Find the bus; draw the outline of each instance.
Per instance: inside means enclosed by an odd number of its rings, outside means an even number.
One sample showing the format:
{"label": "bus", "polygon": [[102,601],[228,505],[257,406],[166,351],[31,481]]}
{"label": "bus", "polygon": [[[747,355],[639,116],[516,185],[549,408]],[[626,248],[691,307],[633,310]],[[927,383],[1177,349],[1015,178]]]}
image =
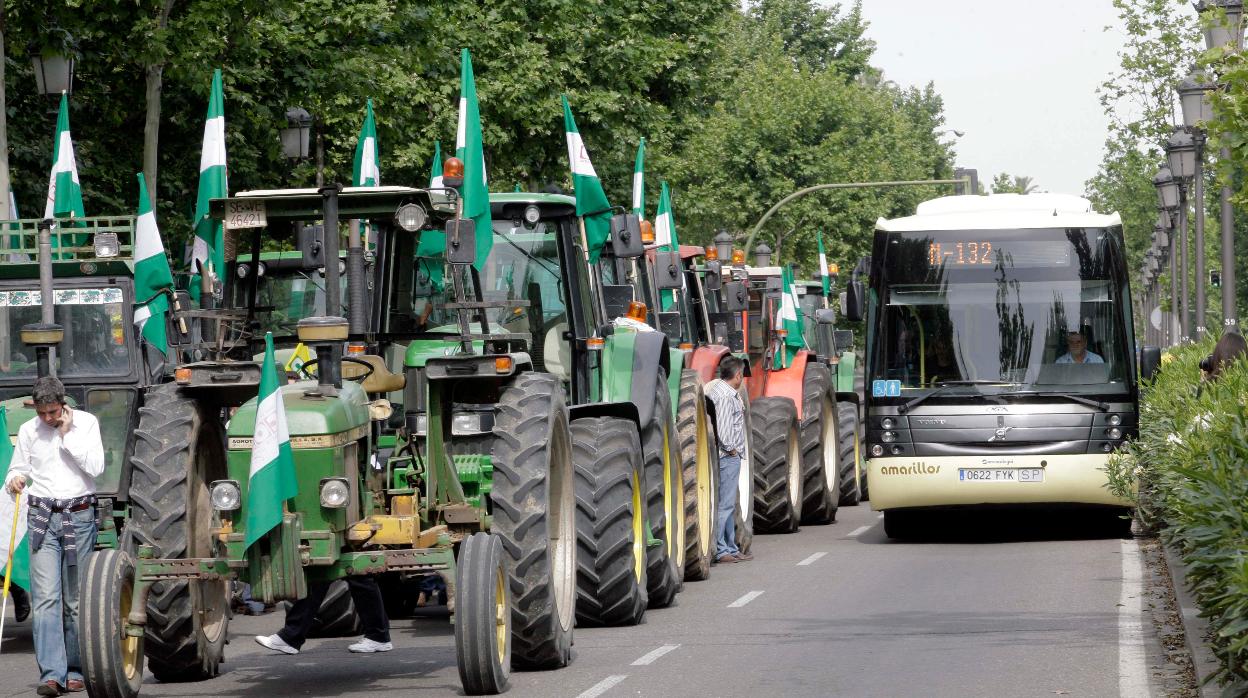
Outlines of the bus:
{"label": "bus", "polygon": [[872,508],[883,512],[887,536],[897,538],[915,534],[925,511],[949,508],[1032,505],[1103,508],[1107,523],[1117,534],[1129,530],[1128,503],[1107,490],[1106,464],[1112,453],[1137,433],[1138,397],[1136,355],[1126,253],[1119,215],[1095,213],[1086,198],[1051,194],[942,197],[919,204],[915,215],[876,222],[866,295],[866,458]]}

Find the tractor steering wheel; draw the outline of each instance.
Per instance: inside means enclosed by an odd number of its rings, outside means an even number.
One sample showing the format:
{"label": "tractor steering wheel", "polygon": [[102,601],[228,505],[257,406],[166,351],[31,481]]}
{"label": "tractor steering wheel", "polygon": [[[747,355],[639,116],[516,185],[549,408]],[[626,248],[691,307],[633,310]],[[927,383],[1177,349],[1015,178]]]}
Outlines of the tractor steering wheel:
{"label": "tractor steering wheel", "polygon": [[[356,382],[361,383],[368,379],[375,371],[375,367],[369,362],[356,358],[348,356],[342,356],[341,361],[357,364],[366,367],[366,372],[362,375],[353,377],[348,379]],[[305,378],[312,378],[309,367],[318,364],[319,360],[314,358],[307,361],[302,364],[299,370]]]}

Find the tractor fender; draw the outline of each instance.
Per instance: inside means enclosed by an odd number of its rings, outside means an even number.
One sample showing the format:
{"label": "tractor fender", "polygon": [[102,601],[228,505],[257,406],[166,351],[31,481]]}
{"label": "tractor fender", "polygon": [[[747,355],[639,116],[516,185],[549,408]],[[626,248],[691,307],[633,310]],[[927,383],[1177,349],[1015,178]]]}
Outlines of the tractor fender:
{"label": "tractor fender", "polygon": [[670,365],[666,335],[659,332],[617,332],[607,337],[602,353],[603,374],[601,400],[608,402],[630,401],[636,406],[640,422],[645,425],[651,420],[655,401],[656,374],[658,368],[668,369]]}
{"label": "tractor fender", "polygon": [[625,401],[621,402],[608,402],[590,403],[582,405],[573,405],[568,408],[569,416],[569,421],[575,421],[581,419],[603,417],[610,417],[626,419],[635,424],[640,432],[642,424],[637,407],[633,402]]}
{"label": "tractor fender", "polygon": [[856,392],[848,391],[838,391],[835,392],[835,400],[838,402],[851,402],[857,405],[861,405],[861,398]]}
{"label": "tractor fender", "polygon": [[836,368],[835,375],[838,391],[855,391],[855,373],[857,366],[857,355],[851,351],[846,351],[841,354]]}
{"label": "tractor fender", "polygon": [[690,367],[698,372],[704,383],[708,382],[718,377],[718,369],[720,361],[729,353],[728,347],[721,345],[707,345],[696,347],[693,351],[690,360]]}
{"label": "tractor fender", "polygon": [[793,401],[797,409],[797,414],[799,422],[803,419],[802,409],[803,405],[803,385],[806,365],[813,355],[804,349],[797,352],[792,362],[787,368],[767,370],[767,376],[762,397],[786,397]]}

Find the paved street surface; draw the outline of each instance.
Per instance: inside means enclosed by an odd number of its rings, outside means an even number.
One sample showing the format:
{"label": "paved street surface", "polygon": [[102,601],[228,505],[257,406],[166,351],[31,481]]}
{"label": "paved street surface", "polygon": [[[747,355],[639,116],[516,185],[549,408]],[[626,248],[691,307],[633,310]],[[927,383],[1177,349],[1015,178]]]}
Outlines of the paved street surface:
{"label": "paved street surface", "polygon": [[[1156,641],[1140,590],[1144,575],[1137,541],[1082,536],[1081,528],[1059,526],[1056,514],[976,517],[956,523],[980,532],[969,537],[946,533],[927,543],[895,543],[885,538],[881,518],[865,506],[843,509],[835,526],[805,528],[797,535],[756,538],[754,562],[716,567],[710,581],[687,584],[675,608],[649,612],[643,625],[631,628],[577,629],[574,664],[560,672],[514,673],[510,696],[909,696],[1142,696],[1169,693],[1153,681]],[[299,656],[277,656],[252,643],[251,635],[276,631],[281,614],[235,618],[222,676],[198,684],[145,683],[143,696],[307,696],[454,695],[459,693],[451,627],[444,617],[394,621],[395,651],[374,657],[347,654],[348,639],[311,640]],[[31,695],[36,677],[28,622],[14,626],[10,618],[0,659],[1,695]]]}

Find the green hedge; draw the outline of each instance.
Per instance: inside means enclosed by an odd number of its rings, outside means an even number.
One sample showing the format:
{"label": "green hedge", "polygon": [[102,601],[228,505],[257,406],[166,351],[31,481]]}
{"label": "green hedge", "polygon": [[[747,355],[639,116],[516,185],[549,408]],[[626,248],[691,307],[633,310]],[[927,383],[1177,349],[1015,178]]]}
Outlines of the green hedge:
{"label": "green hedge", "polygon": [[1144,393],[1139,438],[1125,448],[1109,465],[1111,488],[1120,494],[1137,498],[1137,514],[1146,528],[1157,530],[1179,550],[1188,568],[1187,582],[1212,629],[1212,648],[1222,666],[1217,677],[1229,695],[1248,695],[1248,406],[1248,361],[1240,360],[1227,370],[1217,383],[1201,383],[1199,361],[1213,350],[1213,338],[1198,345],[1181,348],[1167,356],[1161,372]]}

